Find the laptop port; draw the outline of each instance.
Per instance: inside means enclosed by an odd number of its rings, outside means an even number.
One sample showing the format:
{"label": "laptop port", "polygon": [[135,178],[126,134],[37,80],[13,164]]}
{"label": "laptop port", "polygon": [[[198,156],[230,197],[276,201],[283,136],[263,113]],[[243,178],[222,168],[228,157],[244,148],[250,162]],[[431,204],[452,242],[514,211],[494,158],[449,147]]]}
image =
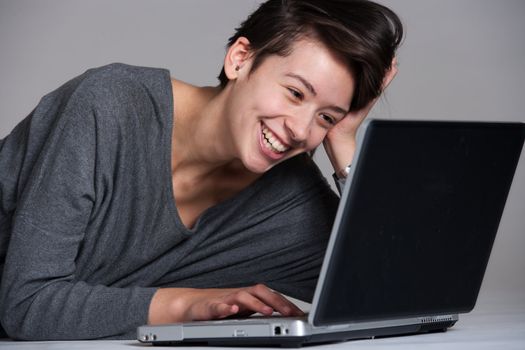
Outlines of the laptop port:
{"label": "laptop port", "polygon": [[281,335],[282,333],[282,331],[281,326],[275,326],[274,329],[274,335]]}

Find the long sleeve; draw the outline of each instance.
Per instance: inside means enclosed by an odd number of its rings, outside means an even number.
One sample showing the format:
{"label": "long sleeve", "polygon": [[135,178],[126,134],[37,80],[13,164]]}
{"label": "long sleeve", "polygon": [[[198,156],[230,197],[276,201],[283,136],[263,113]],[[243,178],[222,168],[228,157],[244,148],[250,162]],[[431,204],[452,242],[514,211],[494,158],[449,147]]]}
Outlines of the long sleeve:
{"label": "long sleeve", "polygon": [[76,91],[64,104],[52,111],[48,107],[57,103],[47,103],[52,96],[43,99],[33,118],[31,132],[38,132],[38,122],[52,125],[41,146],[27,181],[20,192],[12,222],[11,236],[3,273],[0,296],[1,323],[11,338],[31,340],[62,339],[88,339],[106,337],[118,337],[146,322],[149,303],[156,289],[136,287],[119,288],[84,282],[77,274],[76,258],[84,243],[84,236],[91,219],[95,200],[95,178],[97,143],[97,125],[95,113],[88,101],[75,97]]}

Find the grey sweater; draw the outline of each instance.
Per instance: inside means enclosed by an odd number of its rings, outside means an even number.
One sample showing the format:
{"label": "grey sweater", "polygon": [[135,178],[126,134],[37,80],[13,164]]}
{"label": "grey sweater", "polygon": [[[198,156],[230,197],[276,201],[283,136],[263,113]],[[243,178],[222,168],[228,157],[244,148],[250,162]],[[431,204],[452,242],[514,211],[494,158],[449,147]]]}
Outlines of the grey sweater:
{"label": "grey sweater", "polygon": [[298,156],[275,167],[237,195],[205,211],[191,230],[186,229],[179,218],[173,196],[170,165],[171,139],[173,105],[169,71],[113,64],[88,71],[43,98],[34,111],[0,142],[0,265],[2,276],[0,294],[0,322],[11,338],[39,340],[63,339],[134,338],[136,327],[146,323],[151,298],[158,287],[232,287],[263,283],[278,291],[303,300],[311,299],[322,260],[338,199],[311,160],[304,156]]}

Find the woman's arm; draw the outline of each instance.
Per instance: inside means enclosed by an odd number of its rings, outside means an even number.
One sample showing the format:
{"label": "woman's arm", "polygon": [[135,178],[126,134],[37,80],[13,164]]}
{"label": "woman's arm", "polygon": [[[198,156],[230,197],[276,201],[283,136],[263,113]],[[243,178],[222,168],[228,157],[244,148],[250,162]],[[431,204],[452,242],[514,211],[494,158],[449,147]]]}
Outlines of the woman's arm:
{"label": "woman's arm", "polygon": [[[26,162],[36,153],[27,181],[21,181],[16,210],[12,218],[11,236],[3,273],[0,291],[1,322],[9,336],[19,339],[88,339],[122,335],[142,323],[146,322],[149,303],[156,289],[136,287],[130,288],[116,288],[99,285],[91,285],[77,278],[76,257],[82,246],[84,234],[89,222],[94,201],[94,177],[96,143],[95,120],[89,105],[78,101],[68,100],[67,104],[56,108],[56,99],[50,97],[43,99],[32,118],[32,127],[28,132],[32,137],[28,142]],[[39,138],[46,138],[36,150],[30,144]],[[45,123],[51,127],[43,127]]]}
{"label": "woman's arm", "polygon": [[[328,157],[333,167],[336,174],[340,173],[344,169],[351,164],[354,154],[356,146],[356,134],[358,128],[367,116],[378,99],[374,99],[364,108],[358,111],[348,113],[342,120],[329,131],[323,143]],[[397,58],[393,59],[391,67],[387,72],[383,81],[383,91],[387,87],[394,78],[397,73]]]}

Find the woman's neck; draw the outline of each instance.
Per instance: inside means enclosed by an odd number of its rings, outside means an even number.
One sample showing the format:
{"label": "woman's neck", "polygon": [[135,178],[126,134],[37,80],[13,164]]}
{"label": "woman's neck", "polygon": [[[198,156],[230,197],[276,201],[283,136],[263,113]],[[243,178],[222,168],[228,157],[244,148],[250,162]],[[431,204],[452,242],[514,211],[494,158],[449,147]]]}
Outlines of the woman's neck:
{"label": "woman's neck", "polygon": [[197,179],[224,172],[230,173],[235,170],[243,172],[247,171],[235,155],[229,128],[224,117],[224,93],[219,87],[196,87],[177,80],[172,80],[173,99],[174,101],[172,141],[172,174],[177,173],[182,176]]}

